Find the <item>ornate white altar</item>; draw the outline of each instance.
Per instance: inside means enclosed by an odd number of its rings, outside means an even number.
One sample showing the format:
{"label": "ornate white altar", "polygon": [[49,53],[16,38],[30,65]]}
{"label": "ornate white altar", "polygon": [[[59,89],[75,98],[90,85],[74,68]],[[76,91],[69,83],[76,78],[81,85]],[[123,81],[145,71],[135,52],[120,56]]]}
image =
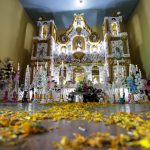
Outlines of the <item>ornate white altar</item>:
{"label": "ornate white altar", "polygon": [[[53,20],[47,21],[42,20],[38,21],[38,36],[34,37],[31,61],[31,77],[32,83],[34,86],[39,78],[40,66],[44,66],[46,62],[47,64],[46,70],[48,79],[51,78],[50,80],[43,80],[44,85],[46,81],[50,84],[52,81],[56,83],[63,93],[64,99],[69,91],[70,93],[75,87],[77,83],[81,81],[85,78],[91,81],[95,84],[103,85],[107,82],[111,83],[116,80],[117,68],[118,63],[124,77],[128,76],[130,60],[130,56],[128,42],[128,34],[123,31],[122,27],[123,23],[122,20],[122,16],[110,17],[105,17],[103,25],[103,33],[98,32],[94,32],[90,26],[86,22],[83,14],[75,14],[73,21],[69,28],[61,35],[58,33],[57,28]],[[40,91],[36,93],[43,95],[40,97],[44,97],[51,87],[46,85],[45,90],[42,83]],[[103,34],[103,41],[100,37],[100,34]],[[46,78],[46,73],[43,77]]]}

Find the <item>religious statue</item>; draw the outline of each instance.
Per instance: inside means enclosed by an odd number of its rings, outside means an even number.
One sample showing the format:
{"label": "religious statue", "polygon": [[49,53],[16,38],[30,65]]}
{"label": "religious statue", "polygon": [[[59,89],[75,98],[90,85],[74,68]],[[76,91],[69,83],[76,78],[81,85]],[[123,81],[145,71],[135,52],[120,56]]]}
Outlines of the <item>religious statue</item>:
{"label": "religious statue", "polygon": [[42,38],[47,38],[48,32],[48,27],[47,22],[45,22],[42,27]]}
{"label": "religious statue", "polygon": [[68,37],[66,35],[62,35],[60,36],[61,40],[62,43],[66,43],[68,41]]}
{"label": "religious statue", "polygon": [[95,84],[99,83],[98,82],[97,78],[94,78],[93,83]]}
{"label": "religious statue", "polygon": [[77,46],[77,50],[81,50],[82,48],[82,43],[80,39],[78,39],[76,44]]}
{"label": "religious statue", "polygon": [[96,42],[97,38],[95,34],[93,34],[93,42]]}
{"label": "religious statue", "polygon": [[115,52],[115,54],[114,54],[116,58],[117,59],[121,59],[122,55],[122,50],[121,52],[120,48],[116,47]]}
{"label": "religious statue", "polygon": [[77,26],[81,26],[81,19],[78,19],[77,22]]}
{"label": "religious statue", "polygon": [[112,29],[112,34],[117,35],[117,23],[115,18],[112,18],[112,25],[111,23]]}

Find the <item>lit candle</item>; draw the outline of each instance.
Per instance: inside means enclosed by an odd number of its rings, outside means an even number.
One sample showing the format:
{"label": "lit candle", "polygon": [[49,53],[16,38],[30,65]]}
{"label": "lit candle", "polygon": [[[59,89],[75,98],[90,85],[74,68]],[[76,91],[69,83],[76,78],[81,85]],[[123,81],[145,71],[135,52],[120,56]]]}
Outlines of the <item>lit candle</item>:
{"label": "lit candle", "polygon": [[64,67],[64,62],[62,60],[62,70]]}
{"label": "lit candle", "polygon": [[117,61],[117,66],[119,66],[119,61]]}
{"label": "lit candle", "polygon": [[33,78],[35,75],[35,66],[33,69]]}
{"label": "lit candle", "polygon": [[136,71],[138,71],[138,66],[136,64]]}
{"label": "lit candle", "polygon": [[140,77],[142,77],[142,74],[140,68],[139,71]]}
{"label": "lit candle", "polygon": [[27,65],[27,70],[29,73],[29,65]]}
{"label": "lit candle", "polygon": [[20,64],[18,62],[18,67],[17,69],[19,72],[20,68]]}
{"label": "lit candle", "polygon": [[45,68],[46,70],[48,65],[46,61],[45,66]]}

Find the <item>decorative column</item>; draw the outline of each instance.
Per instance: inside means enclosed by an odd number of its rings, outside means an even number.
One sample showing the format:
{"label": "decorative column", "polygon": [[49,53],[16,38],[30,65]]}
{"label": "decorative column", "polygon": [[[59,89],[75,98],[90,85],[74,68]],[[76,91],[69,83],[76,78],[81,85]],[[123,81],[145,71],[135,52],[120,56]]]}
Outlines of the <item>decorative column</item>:
{"label": "decorative column", "polygon": [[64,62],[62,60],[61,69],[61,78],[60,82],[61,90],[60,98],[60,102],[63,102],[64,100]]}
{"label": "decorative column", "polygon": [[108,69],[110,82],[114,81],[113,80],[113,60],[111,59],[107,59],[108,65]]}
{"label": "decorative column", "polygon": [[16,101],[18,99],[19,91],[19,86],[20,72],[20,66],[18,62],[18,66],[17,71],[15,77],[14,81],[15,79],[15,88],[13,94],[13,99]]}
{"label": "decorative column", "polygon": [[53,78],[54,74],[54,56],[53,56],[55,48],[55,42],[53,37],[51,35],[51,48],[50,46],[51,51],[51,55],[50,56],[51,60],[50,69],[51,75]]}
{"label": "decorative column", "polygon": [[73,79],[73,74],[72,67],[67,67],[66,74],[66,81],[72,81]]}
{"label": "decorative column", "polygon": [[51,63],[50,67],[51,77],[54,77],[54,59],[52,55],[51,58]]}
{"label": "decorative column", "polygon": [[42,67],[42,71],[43,75],[41,76],[43,76],[42,81],[43,88],[42,89],[42,99],[44,103],[46,100],[47,95],[48,91],[48,82],[47,71],[48,65],[46,61],[45,66],[46,67]]}
{"label": "decorative column", "polygon": [[30,87],[30,69],[28,64],[27,66],[25,76],[25,80],[24,91],[28,91]]}
{"label": "decorative column", "polygon": [[19,86],[20,72],[20,66],[18,62],[17,72],[15,76],[15,91],[18,92]]}

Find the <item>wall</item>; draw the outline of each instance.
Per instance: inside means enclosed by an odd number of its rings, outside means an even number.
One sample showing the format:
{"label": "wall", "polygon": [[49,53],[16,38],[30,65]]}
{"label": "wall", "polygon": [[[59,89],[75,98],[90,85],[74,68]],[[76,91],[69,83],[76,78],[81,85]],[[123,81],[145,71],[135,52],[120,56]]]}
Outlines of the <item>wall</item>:
{"label": "wall", "polygon": [[22,74],[24,73],[25,67],[27,63],[30,63],[30,55],[32,42],[32,38],[34,33],[34,26],[32,22],[24,10],[22,6],[19,1],[20,0],[0,0],[0,60],[2,60],[7,57],[11,58],[14,62],[14,65],[17,66],[17,63],[20,62],[22,70],[23,70]]}
{"label": "wall", "polygon": [[142,70],[143,73],[149,78],[150,78],[150,14],[149,12],[150,0],[139,0],[139,3],[136,8],[134,12],[130,18],[129,22],[127,23],[127,27],[129,35],[130,46],[131,50],[131,54],[132,62],[139,65]]}

